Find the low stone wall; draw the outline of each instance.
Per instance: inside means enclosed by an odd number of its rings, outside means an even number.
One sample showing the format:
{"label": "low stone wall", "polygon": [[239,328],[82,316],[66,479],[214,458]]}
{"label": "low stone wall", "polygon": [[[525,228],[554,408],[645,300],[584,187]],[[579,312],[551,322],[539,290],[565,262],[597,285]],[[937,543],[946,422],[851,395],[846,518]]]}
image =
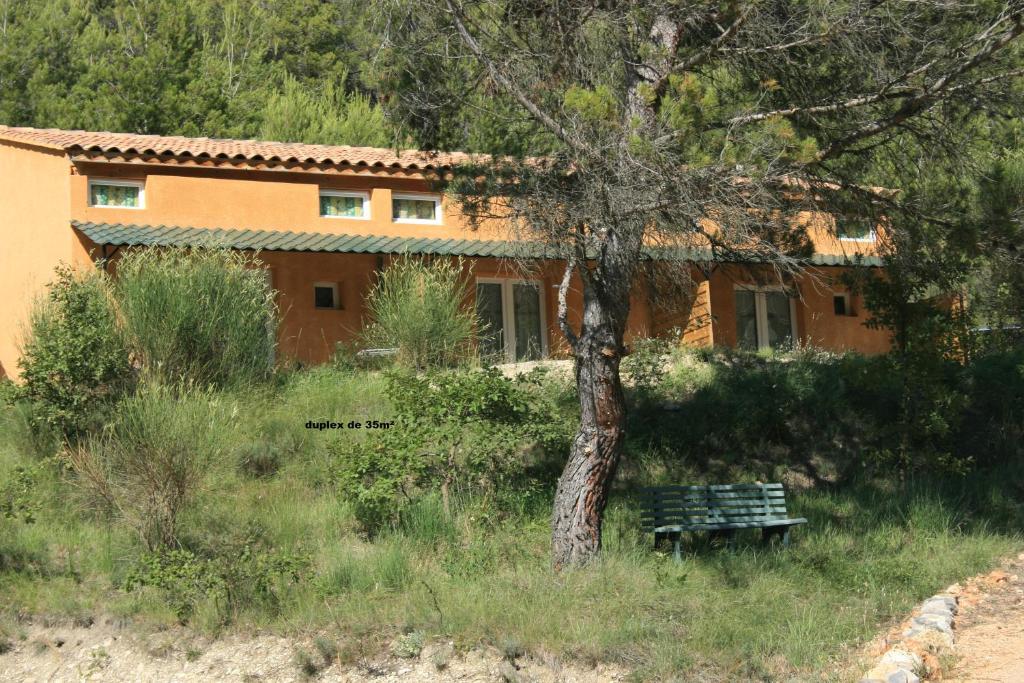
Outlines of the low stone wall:
{"label": "low stone wall", "polygon": [[958,607],[958,599],[952,586],[950,591],[938,594],[926,600],[917,608],[897,642],[886,651],[875,666],[865,674],[860,683],[919,683],[923,677],[932,673],[932,664],[938,662],[938,657],[951,651],[954,644],[954,620]]}

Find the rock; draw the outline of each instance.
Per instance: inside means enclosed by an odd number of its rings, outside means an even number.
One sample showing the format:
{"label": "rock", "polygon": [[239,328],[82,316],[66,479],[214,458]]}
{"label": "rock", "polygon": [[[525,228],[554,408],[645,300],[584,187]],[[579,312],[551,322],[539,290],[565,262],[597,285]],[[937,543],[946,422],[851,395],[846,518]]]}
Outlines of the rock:
{"label": "rock", "polygon": [[923,665],[923,661],[921,657],[916,654],[901,648],[893,648],[884,654],[880,660],[880,664],[891,665],[910,671],[920,670]]}
{"label": "rock", "polygon": [[904,668],[890,664],[880,664],[868,672],[866,676],[862,679],[861,683],[878,681],[882,683],[920,683],[920,678],[913,672]]}

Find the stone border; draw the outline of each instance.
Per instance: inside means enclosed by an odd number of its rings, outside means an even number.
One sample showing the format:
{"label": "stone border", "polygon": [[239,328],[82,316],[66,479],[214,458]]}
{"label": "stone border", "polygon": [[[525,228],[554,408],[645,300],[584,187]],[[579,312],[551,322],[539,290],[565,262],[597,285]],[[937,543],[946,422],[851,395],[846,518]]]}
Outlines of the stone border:
{"label": "stone border", "polygon": [[920,683],[921,677],[929,673],[926,661],[936,662],[938,656],[951,650],[954,644],[954,618],[958,610],[958,598],[951,590],[932,596],[920,605],[897,643],[885,652],[876,665],[863,676],[860,683]]}

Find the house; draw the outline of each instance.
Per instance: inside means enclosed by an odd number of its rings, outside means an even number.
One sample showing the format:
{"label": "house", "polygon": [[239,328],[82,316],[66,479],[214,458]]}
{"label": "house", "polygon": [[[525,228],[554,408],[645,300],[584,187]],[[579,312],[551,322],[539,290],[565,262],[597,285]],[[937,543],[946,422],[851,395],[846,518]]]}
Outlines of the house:
{"label": "house", "polygon": [[[431,191],[430,174],[460,162],[466,155],[404,152],[383,149],[7,127],[0,125],[0,292],[0,375],[16,376],[19,340],[33,298],[42,291],[59,262],[79,264],[116,257],[120,249],[137,245],[193,245],[216,241],[234,248],[258,250],[283,313],[277,354],[311,364],[328,360],[337,342],[352,340],[366,319],[364,297],[378,273],[397,253],[463,257],[474,280],[475,304],[482,318],[502,334],[481,341],[486,349],[519,361],[558,354],[562,346],[554,314],[562,263],[541,260],[526,274],[511,257],[516,251],[497,225],[473,230],[446,197]],[[628,335],[658,335],[682,328],[682,342],[698,345],[769,347],[799,341],[831,349],[879,353],[891,346],[887,332],[865,328],[864,304],[841,285],[839,277],[846,268],[881,265],[874,251],[874,231],[870,228],[837,239],[826,229],[814,229],[815,255],[809,261],[814,273],[786,288],[756,284],[756,266],[724,263],[693,269],[694,283],[688,295],[670,303],[653,282],[635,287]],[[569,296],[570,311],[579,311],[580,291],[575,286]]]}

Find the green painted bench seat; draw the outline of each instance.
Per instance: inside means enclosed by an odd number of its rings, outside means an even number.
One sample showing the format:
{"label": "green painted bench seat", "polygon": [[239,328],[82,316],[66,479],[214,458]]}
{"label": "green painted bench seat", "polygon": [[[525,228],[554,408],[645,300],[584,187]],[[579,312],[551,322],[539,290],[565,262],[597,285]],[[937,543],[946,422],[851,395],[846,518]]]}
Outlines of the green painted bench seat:
{"label": "green painted bench seat", "polygon": [[675,560],[681,560],[680,542],[683,532],[710,532],[723,535],[730,539],[737,529],[763,528],[763,537],[766,542],[776,535],[780,536],[785,547],[789,545],[790,529],[794,526],[807,523],[807,519],[789,517],[782,483],[764,484],[728,484],[724,485],[647,487],[641,490],[641,524],[644,531],[653,532],[656,545],[663,537],[673,540]]}

